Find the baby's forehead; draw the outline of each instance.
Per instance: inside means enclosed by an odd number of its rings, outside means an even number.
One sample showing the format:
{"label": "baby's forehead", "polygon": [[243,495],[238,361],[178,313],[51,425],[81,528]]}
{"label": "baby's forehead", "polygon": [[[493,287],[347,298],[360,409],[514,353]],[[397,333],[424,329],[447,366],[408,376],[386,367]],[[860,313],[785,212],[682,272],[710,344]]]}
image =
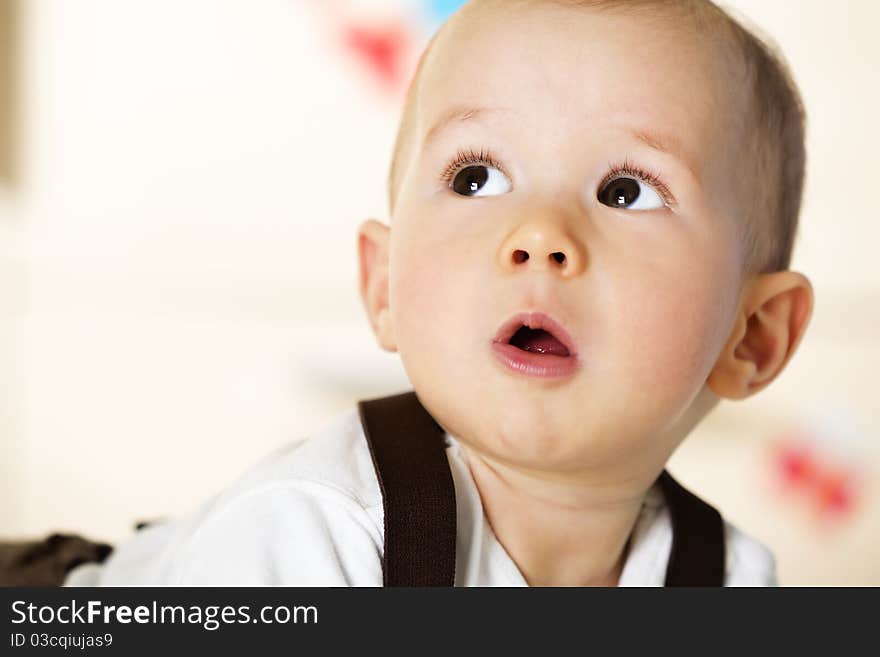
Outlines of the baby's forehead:
{"label": "baby's forehead", "polygon": [[626,125],[659,144],[683,153],[690,152],[690,161],[713,157],[731,131],[732,106],[724,63],[707,43],[689,38],[682,28],[623,11],[603,12],[582,8],[560,7],[553,3],[533,3],[528,15],[500,12],[494,2],[480,3],[481,10],[451,21],[432,43],[423,63],[418,92],[417,139],[423,143],[436,135],[440,127],[469,120],[472,124],[509,121],[536,135],[556,134],[562,141],[575,134],[619,124]]}

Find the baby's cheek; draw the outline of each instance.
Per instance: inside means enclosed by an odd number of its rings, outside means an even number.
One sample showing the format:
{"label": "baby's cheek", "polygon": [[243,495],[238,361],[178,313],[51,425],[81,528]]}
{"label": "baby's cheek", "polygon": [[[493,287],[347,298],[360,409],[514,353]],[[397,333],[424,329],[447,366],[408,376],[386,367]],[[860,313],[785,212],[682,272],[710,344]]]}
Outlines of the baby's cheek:
{"label": "baby's cheek", "polygon": [[629,262],[639,263],[638,270],[627,269],[628,276],[615,277],[618,321],[625,334],[625,344],[620,345],[635,357],[629,361],[635,384],[650,390],[666,387],[668,394],[690,396],[701,387],[725,338],[737,290],[737,263],[721,233],[706,226],[708,222],[693,220],[672,224],[652,248],[633,255]]}
{"label": "baby's cheek", "polygon": [[721,304],[717,300],[717,290],[699,277],[671,277],[664,282],[654,280],[659,284],[632,294],[624,313],[633,319],[627,323],[623,318],[622,340],[617,349],[627,361],[627,374],[635,390],[645,391],[650,398],[667,406],[687,403],[699,389],[710,371],[718,339]]}
{"label": "baby's cheek", "polygon": [[423,256],[414,251],[399,258],[392,273],[390,302],[398,345],[402,357],[427,363],[436,359],[443,359],[454,347],[454,342],[462,337],[461,309],[462,295],[456,292],[463,286],[462,273],[454,268],[446,269],[435,266],[437,261],[427,254]]}

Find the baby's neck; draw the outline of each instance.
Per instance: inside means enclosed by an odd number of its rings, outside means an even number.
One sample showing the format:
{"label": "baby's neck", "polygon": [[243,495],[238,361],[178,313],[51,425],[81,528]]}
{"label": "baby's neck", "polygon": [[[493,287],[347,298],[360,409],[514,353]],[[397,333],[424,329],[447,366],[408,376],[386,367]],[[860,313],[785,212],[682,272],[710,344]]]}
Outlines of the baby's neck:
{"label": "baby's neck", "polygon": [[625,562],[629,538],[651,482],[633,480],[610,483],[605,475],[600,482],[583,473],[549,481],[538,473],[526,471],[497,461],[462,445],[471,472],[480,495],[485,513],[496,536],[531,586],[617,586]]}

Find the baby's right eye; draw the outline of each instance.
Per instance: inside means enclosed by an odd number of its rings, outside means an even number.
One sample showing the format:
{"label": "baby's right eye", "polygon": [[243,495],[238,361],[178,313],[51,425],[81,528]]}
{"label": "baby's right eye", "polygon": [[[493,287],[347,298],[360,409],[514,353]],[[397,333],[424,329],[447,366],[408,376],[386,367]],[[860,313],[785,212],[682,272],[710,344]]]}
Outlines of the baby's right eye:
{"label": "baby's right eye", "polygon": [[459,151],[454,161],[450,163],[442,177],[445,184],[457,194],[468,197],[499,195],[509,192],[512,187],[511,183],[501,166],[489,152],[482,151],[478,154],[472,150],[467,151]]}
{"label": "baby's right eye", "polygon": [[483,165],[472,165],[460,170],[453,178],[450,185],[455,192],[464,196],[487,196],[507,193],[511,187],[510,182],[500,170],[494,167]]}

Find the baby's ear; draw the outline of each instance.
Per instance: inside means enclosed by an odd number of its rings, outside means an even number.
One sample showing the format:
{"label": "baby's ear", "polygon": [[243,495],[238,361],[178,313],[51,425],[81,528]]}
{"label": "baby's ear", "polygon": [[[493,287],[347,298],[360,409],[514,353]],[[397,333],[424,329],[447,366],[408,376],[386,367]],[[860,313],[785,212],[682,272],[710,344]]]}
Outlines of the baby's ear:
{"label": "baby's ear", "polygon": [[388,277],[390,228],[376,220],[368,219],[360,227],[358,233],[358,247],[360,282],[360,293],[371,325],[382,348],[388,351],[396,351],[396,346],[389,308],[389,282]]}
{"label": "baby's ear", "polygon": [[743,289],[732,332],[707,380],[708,386],[719,396],[731,399],[743,399],[765,387],[782,371],[799,344],[812,313],[813,303],[813,291],[809,280],[801,274],[793,271],[781,271],[754,276]]}

